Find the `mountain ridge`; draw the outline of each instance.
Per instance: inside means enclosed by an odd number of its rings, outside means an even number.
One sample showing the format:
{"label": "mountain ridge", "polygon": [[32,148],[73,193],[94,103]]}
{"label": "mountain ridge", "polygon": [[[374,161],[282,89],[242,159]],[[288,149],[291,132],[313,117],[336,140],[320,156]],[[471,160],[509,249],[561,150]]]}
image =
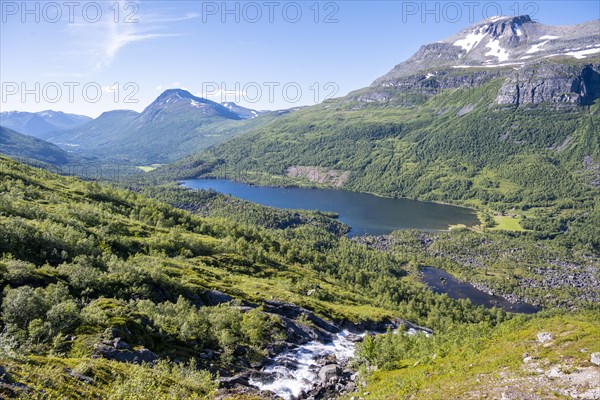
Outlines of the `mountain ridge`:
{"label": "mountain ridge", "polygon": [[223,105],[204,98],[198,97],[183,89],[168,89],[163,92],[140,113],[129,110],[116,110],[104,112],[97,118],[71,130],[63,131],[49,137],[50,141],[62,147],[85,155],[108,159],[116,159],[132,163],[149,164],[170,162],[221,142],[277,117],[277,113],[261,113],[236,105],[231,109]]}
{"label": "mountain ridge", "polygon": [[530,17],[526,15],[517,17],[492,17],[473,25],[441,41],[424,45],[411,57],[377,79],[368,87],[350,93],[346,98],[363,103],[391,102],[399,105],[397,92],[414,95],[416,99],[408,99],[408,106],[442,90],[478,86],[496,78],[507,78],[496,99],[497,104],[519,105],[529,103],[533,104],[545,102],[589,104],[600,96],[600,56],[600,34],[597,29],[598,20],[572,26],[551,26],[532,21]]}
{"label": "mountain ridge", "polygon": [[81,125],[93,119],[83,115],[65,113],[60,111],[47,110],[34,113],[17,111],[0,112],[0,125],[24,134],[36,137],[42,139],[46,139],[48,135],[54,132],[73,128]]}

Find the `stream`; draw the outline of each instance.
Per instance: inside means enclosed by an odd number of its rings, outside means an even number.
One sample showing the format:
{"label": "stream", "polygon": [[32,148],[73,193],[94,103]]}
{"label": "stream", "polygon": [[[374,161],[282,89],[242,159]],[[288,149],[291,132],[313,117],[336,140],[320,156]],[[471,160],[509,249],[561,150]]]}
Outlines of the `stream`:
{"label": "stream", "polygon": [[[272,363],[261,370],[265,377],[249,379],[250,384],[257,387],[262,391],[269,391],[286,400],[292,400],[320,384],[319,372],[323,364],[319,362],[327,357],[335,356],[338,365],[343,368],[355,356],[356,343],[358,338],[362,338],[368,333],[353,334],[345,330],[333,336],[332,342],[322,343],[318,341],[312,341],[280,354],[275,357]],[[411,335],[421,332],[410,327],[404,334]]]}

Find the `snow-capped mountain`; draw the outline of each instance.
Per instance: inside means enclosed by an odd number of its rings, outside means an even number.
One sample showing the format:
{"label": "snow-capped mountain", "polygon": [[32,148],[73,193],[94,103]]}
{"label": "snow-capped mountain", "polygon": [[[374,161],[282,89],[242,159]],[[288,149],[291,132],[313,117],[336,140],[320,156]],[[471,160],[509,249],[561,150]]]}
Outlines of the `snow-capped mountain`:
{"label": "snow-capped mountain", "polygon": [[596,56],[600,53],[600,21],[593,21],[583,24],[572,26],[548,26],[532,21],[530,17],[526,15],[518,17],[492,17],[485,20],[476,26],[464,30],[443,42],[460,48],[459,60],[465,65],[456,65],[455,68],[477,65],[493,66],[506,65],[521,65],[531,60],[564,56],[579,59]]}
{"label": "snow-capped mountain", "polygon": [[139,118],[140,122],[147,123],[153,121],[160,121],[172,117],[177,114],[193,114],[194,118],[203,117],[220,117],[237,120],[242,118],[236,113],[220,104],[204,98],[194,96],[188,91],[181,89],[169,89],[164,92],[142,112]]}
{"label": "snow-capped mountain", "polygon": [[[444,40],[422,46],[411,58],[395,66],[390,72],[374,81],[370,87],[351,93],[349,97],[363,103],[398,101],[398,93],[414,94],[416,98],[431,95],[448,88],[476,87],[496,78],[506,78],[496,100],[500,104],[519,104],[547,102],[588,104],[600,96],[600,19],[573,26],[549,26],[531,20],[528,15],[516,17],[491,17],[467,28]],[[416,99],[403,96],[402,104],[412,104]]]}
{"label": "snow-capped mountain", "polygon": [[490,17],[440,42],[424,45],[411,58],[395,67],[392,71],[375,81],[374,85],[380,85],[400,77],[411,75],[420,71],[428,71],[434,76],[435,69],[443,67],[462,68],[484,67],[493,68],[508,66],[517,68],[526,64],[547,59],[551,61],[559,58],[588,59],[592,60],[600,55],[600,19],[582,24],[570,26],[549,26],[533,21],[526,15],[517,17]]}
{"label": "snow-capped mountain", "polygon": [[0,125],[24,134],[40,138],[45,138],[49,133],[73,128],[80,126],[93,119],[82,115],[70,114],[49,110],[33,113],[16,111],[4,112],[0,113]]}

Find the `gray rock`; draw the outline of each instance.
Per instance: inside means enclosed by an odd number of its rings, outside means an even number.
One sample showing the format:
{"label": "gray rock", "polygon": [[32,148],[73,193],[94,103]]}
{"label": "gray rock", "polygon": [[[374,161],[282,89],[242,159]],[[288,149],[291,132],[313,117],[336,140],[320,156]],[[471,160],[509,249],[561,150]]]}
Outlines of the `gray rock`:
{"label": "gray rock", "polygon": [[234,300],[233,299],[232,297],[220,291],[216,290],[209,290],[204,293],[204,295],[207,299],[207,303],[213,306],[225,303],[229,303]]}
{"label": "gray rock", "polygon": [[[476,88],[496,78],[505,78],[504,82],[496,97],[496,104],[516,105],[546,103],[554,103],[590,105],[600,97],[600,66],[594,53],[581,54],[582,49],[596,48],[598,41],[598,21],[593,21],[573,26],[551,26],[532,21],[528,15],[513,17],[489,18],[473,25],[440,42],[424,45],[409,59],[395,66],[390,72],[374,81],[370,86],[351,93],[344,99],[358,103],[354,108],[363,108],[372,103],[382,103],[388,106],[403,107],[419,104],[445,89],[465,89]],[[477,94],[471,101],[474,105],[481,100]],[[464,115],[468,109],[462,109],[458,115]],[[477,43],[473,41],[473,35],[478,36]],[[496,53],[490,50],[497,47]]]}
{"label": "gray rock", "polygon": [[213,359],[214,355],[214,353],[213,351],[209,349],[204,349],[206,350],[202,350],[199,355],[199,358],[203,360],[209,360]]}
{"label": "gray rock", "polygon": [[321,382],[326,383],[330,382],[330,380],[334,379],[340,376],[342,372],[342,369],[337,365],[333,364],[329,364],[322,367],[319,371],[318,375]]}
{"label": "gray rock", "polygon": [[113,346],[117,349],[130,349],[130,345],[124,341],[120,338],[116,338],[113,342]]}
{"label": "gray rock", "polygon": [[152,363],[158,359],[158,357],[155,353],[145,348],[140,349],[134,352],[134,363],[140,364],[143,363]]}
{"label": "gray rock", "polygon": [[231,389],[239,385],[245,387],[250,386],[249,380],[247,374],[242,373],[232,376],[234,377],[221,377],[219,380],[221,387],[228,388],[226,389]]}
{"label": "gray rock", "polygon": [[65,368],[65,372],[66,372],[71,376],[77,379],[82,381],[87,384],[93,384],[95,380],[91,377],[84,375],[78,373],[68,368]]}
{"label": "gray rock", "polygon": [[312,312],[302,307],[297,306],[293,304],[272,300],[264,302],[265,311],[272,313],[291,319],[295,319],[301,316],[305,317],[318,327],[323,330],[330,333],[338,333],[339,329],[337,326],[317,316]]}
{"label": "gray rock", "polygon": [[537,334],[537,338],[540,343],[543,343],[548,342],[553,340],[554,338],[552,334],[547,332],[540,332]]}
{"label": "gray rock", "polygon": [[97,345],[96,344],[95,353],[105,358],[121,362],[141,364],[142,363],[151,363],[157,360],[158,356],[150,350],[143,348],[135,351],[127,350],[119,350],[114,347],[101,343]]}
{"label": "gray rock", "polygon": [[600,366],[600,352],[595,352],[597,353],[592,353],[590,359],[591,363],[595,364],[596,365]]}
{"label": "gray rock", "polygon": [[30,387],[19,382],[13,383],[9,383],[0,381],[0,393],[9,397],[22,397],[23,394],[28,395],[34,391]]}
{"label": "gray rock", "polygon": [[512,72],[501,87],[495,102],[499,104],[510,104],[515,105],[545,103],[570,103],[587,105],[592,103],[596,99],[600,97],[599,65],[587,65],[583,67],[575,65],[564,65],[546,61],[535,64],[528,65],[517,71]]}

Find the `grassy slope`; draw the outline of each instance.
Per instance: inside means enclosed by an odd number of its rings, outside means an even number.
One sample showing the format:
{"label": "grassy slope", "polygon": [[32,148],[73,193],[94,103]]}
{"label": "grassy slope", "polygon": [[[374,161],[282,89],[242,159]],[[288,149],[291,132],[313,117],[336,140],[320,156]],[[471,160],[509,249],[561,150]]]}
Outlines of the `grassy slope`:
{"label": "grassy slope", "polygon": [[[78,398],[82,396],[120,398],[171,398],[171,390],[179,390],[184,399],[214,394],[212,378],[193,368],[181,371],[167,363],[156,370],[90,357],[104,330],[111,327],[121,330],[128,343],[149,348],[163,358],[186,360],[198,356],[200,333],[193,333],[189,340],[181,338],[185,316],[176,317],[173,323],[160,322],[169,317],[152,308],[182,301],[199,301],[206,289],[218,289],[238,299],[259,304],[266,299],[295,302],[329,318],[357,320],[377,320],[395,314],[392,310],[380,307],[358,290],[351,290],[296,263],[286,263],[272,251],[280,244],[268,239],[264,232],[252,230],[223,219],[202,219],[132,193],[67,177],[61,177],[0,157],[0,226],[0,283],[4,289],[0,363],[8,374],[5,382],[24,384],[34,391],[27,394],[5,387],[0,390],[5,394],[22,395],[26,398]],[[36,298],[26,298],[20,308],[32,306],[62,287],[68,291],[56,301],[72,299],[79,308],[77,325],[69,328],[50,328],[50,314],[31,321],[41,310],[26,311],[22,320],[8,323],[6,296],[24,288],[33,288]],[[242,317],[234,308],[215,309],[211,331],[218,335],[219,318]],[[95,382],[92,386],[70,376],[65,367],[94,378]],[[329,297],[307,296],[306,289],[316,286]],[[221,344],[211,343],[205,338],[200,346],[222,351]],[[280,330],[274,325],[265,338]],[[67,334],[73,335],[74,341],[64,339]],[[241,337],[236,337],[236,344],[245,342]]]}
{"label": "grassy slope", "polygon": [[[388,316],[400,316],[437,328],[439,333],[481,329],[498,337],[507,332],[508,328],[490,328],[502,313],[490,312],[426,292],[398,267],[403,261],[326,234],[319,226],[331,226],[324,216],[308,213],[299,220],[261,207],[227,202],[221,204],[217,195],[217,216],[223,209],[239,222],[223,218],[200,218],[133,193],[70,178],[55,176],[0,157],[2,193],[0,200],[0,251],[5,254],[0,262],[5,301],[10,292],[28,285],[48,294],[52,284],[64,284],[81,309],[82,323],[73,330],[60,331],[46,339],[41,334],[45,328],[34,321],[17,333],[11,328],[1,335],[2,363],[14,381],[45,392],[47,397],[142,398],[170,398],[176,393],[186,398],[213,396],[215,384],[202,368],[179,368],[165,362],[153,369],[89,357],[107,327],[121,329],[132,346],[145,346],[164,358],[186,359],[197,355],[201,346],[216,346],[215,351],[227,353],[226,344],[200,335],[187,339],[183,323],[194,314],[209,312],[210,318],[237,318],[235,309],[207,307],[196,309],[185,305],[185,300],[201,297],[206,289],[219,289],[239,299],[259,304],[266,299],[293,301],[329,318],[359,320],[379,319]],[[403,382],[402,377],[391,373],[382,387],[377,374],[368,389],[386,399],[396,394],[389,382]],[[561,321],[588,332],[589,323],[580,324],[577,316],[567,315]],[[544,319],[535,318],[530,324],[538,329],[552,330],[554,326]],[[95,378],[91,385],[72,377],[65,368]],[[446,345],[449,353],[471,346],[459,341]],[[212,331],[231,332],[214,319]],[[252,345],[242,331],[235,341]],[[295,222],[285,230],[264,229],[288,223]],[[433,363],[432,371],[443,375],[447,370]],[[162,194],[165,201],[178,197],[168,191]],[[7,329],[6,308],[3,304],[3,326]],[[317,294],[309,297],[306,291],[317,287]],[[278,326],[272,325],[267,332],[277,332]],[[33,392],[24,397],[35,398],[40,392]],[[65,334],[74,335],[74,340],[65,340]],[[43,320],[53,321],[49,313]],[[199,348],[196,339],[205,341]],[[197,205],[210,204],[201,199]]]}
{"label": "grassy slope", "polygon": [[255,129],[277,117],[277,113],[268,113],[250,120],[233,120],[217,116],[207,116],[191,111],[166,116],[163,120],[144,122],[138,121],[139,115],[120,113],[101,117],[77,128],[62,132],[51,139],[56,143],[77,144],[76,150],[85,155],[137,164],[167,163],[217,144],[254,129]]}
{"label": "grassy slope", "polygon": [[[442,338],[421,340],[430,342],[415,348],[387,371],[378,371],[368,378],[368,386],[358,394],[369,392],[365,399],[464,399],[501,398],[504,392],[510,398],[528,399],[533,398],[570,398],[568,391],[582,394],[593,388],[599,390],[600,369],[590,363],[590,353],[600,351],[600,324],[597,313],[575,314],[538,317],[530,320],[519,318],[506,322],[493,329],[468,329],[451,333]],[[536,337],[539,332],[547,332],[553,335],[554,340],[541,344]],[[562,372],[552,378],[547,376],[555,367]],[[524,361],[524,353],[535,359]]]}
{"label": "grassy slope", "polygon": [[[91,359],[96,344],[104,337],[106,329],[113,328],[135,349],[146,347],[163,359],[190,360],[206,347],[219,355],[211,362],[230,371],[248,362],[244,357],[261,357],[267,344],[276,342],[282,328],[260,310],[245,315],[235,306],[202,307],[207,289],[218,289],[238,299],[259,305],[270,299],[293,302],[329,319],[361,321],[400,316],[441,329],[453,321],[486,321],[490,323],[507,317],[501,312],[485,310],[426,291],[399,267],[399,261],[387,254],[371,251],[326,231],[326,216],[301,215],[302,221],[285,230],[271,230],[222,218],[201,218],[134,193],[34,169],[5,158],[0,158],[0,254],[0,283],[3,288],[0,343],[0,356],[10,384],[21,383],[34,390],[24,397],[36,397],[42,388],[49,396],[79,396],[86,392],[95,397],[136,398],[118,395],[129,390],[127,380],[138,382],[139,393],[152,393],[158,398],[167,398],[171,389],[189,396],[212,390],[211,381],[200,372],[210,367],[205,360],[184,371],[165,363],[157,370]],[[70,376],[64,367],[94,378],[93,388]],[[249,347],[248,356],[233,356],[238,345]],[[241,220],[252,221],[262,216],[255,214]],[[196,388],[189,378],[205,383]]]}

